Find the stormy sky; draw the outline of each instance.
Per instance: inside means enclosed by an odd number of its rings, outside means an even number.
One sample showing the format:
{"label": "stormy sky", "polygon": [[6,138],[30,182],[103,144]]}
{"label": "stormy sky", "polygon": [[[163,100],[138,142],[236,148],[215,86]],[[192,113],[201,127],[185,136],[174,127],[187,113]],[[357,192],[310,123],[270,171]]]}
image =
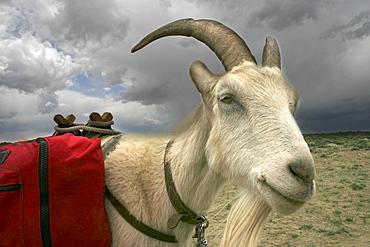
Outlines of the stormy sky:
{"label": "stormy sky", "polygon": [[107,111],[113,112],[115,123],[114,128],[125,132],[160,133],[168,131],[173,125],[182,119],[200,103],[200,97],[188,74],[188,67],[195,60],[201,60],[215,73],[224,73],[223,68],[217,58],[206,46],[191,38],[179,37],[165,38],[155,42],[134,54],[130,52],[131,48],[148,33],[165,24],[181,18],[208,19],[218,20],[234,30],[247,42],[259,64],[265,37],[272,36],[278,40],[282,55],[282,69],[289,82],[297,88],[300,94],[300,100],[296,118],[303,133],[370,130],[370,6],[368,0],[283,0],[279,1],[257,0],[189,0],[185,1],[169,0],[78,0],[13,0],[0,0],[0,141],[11,141],[38,136],[51,135],[54,125],[53,116],[58,113],[65,115],[72,113],[77,117],[76,122],[85,123],[93,110],[102,114]]}

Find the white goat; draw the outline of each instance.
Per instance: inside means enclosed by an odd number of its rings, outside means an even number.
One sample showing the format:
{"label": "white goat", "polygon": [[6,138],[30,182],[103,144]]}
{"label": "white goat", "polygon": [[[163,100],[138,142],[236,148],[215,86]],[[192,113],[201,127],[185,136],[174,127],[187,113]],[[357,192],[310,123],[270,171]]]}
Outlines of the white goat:
{"label": "white goat", "polygon": [[134,48],[133,52],[162,37],[174,35],[191,36],[204,43],[213,50],[223,64],[226,71],[224,75],[214,75],[201,61],[195,61],[190,67],[190,75],[202,98],[203,102],[174,135],[163,137],[135,136],[126,135],[122,139],[106,161],[107,186],[115,197],[122,202],[133,216],[153,228],[164,233],[175,235],[178,244],[168,243],[153,239],[136,230],[121,217],[110,202],[106,201],[113,237],[113,246],[189,246],[194,226],[181,221],[174,230],[167,227],[167,220],[176,213],[167,195],[163,167],[166,145],[170,140],[174,140],[172,147],[168,150],[174,183],[183,202],[193,211],[199,215],[207,214],[225,183],[230,181],[244,189],[243,193],[230,211],[221,246],[256,246],[259,233],[265,220],[271,209],[283,214],[290,214],[302,207],[315,193],[315,171],[313,159],[293,116],[298,100],[298,94],[294,87],[287,83],[280,69],[280,55],[276,41],[268,36],[264,50],[262,67],[258,67],[253,56],[245,43],[236,33],[216,21],[184,19],[166,25],[148,35]]}

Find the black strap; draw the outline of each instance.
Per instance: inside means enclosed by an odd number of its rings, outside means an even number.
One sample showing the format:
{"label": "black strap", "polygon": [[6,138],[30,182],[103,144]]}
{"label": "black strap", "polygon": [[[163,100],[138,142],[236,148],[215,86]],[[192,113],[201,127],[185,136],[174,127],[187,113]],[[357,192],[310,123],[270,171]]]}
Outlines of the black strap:
{"label": "black strap", "polygon": [[167,224],[170,229],[174,228],[178,225],[179,221],[185,222],[189,224],[198,225],[203,223],[207,221],[207,218],[204,216],[199,216],[186,206],[184,202],[182,201],[180,196],[177,191],[175,186],[172,174],[170,162],[168,155],[169,150],[174,142],[175,141],[171,140],[166,147],[164,158],[164,169],[166,186],[168,195],[172,205],[178,213],[171,216]]}
{"label": "black strap", "polygon": [[158,240],[171,243],[179,243],[174,235],[166,234],[163,233],[156,230],[152,228],[140,221],[136,219],[136,217],[131,214],[130,213],[125,206],[121,204],[111,193],[107,187],[106,186],[105,195],[119,213],[128,223],[139,231],[146,235]]}

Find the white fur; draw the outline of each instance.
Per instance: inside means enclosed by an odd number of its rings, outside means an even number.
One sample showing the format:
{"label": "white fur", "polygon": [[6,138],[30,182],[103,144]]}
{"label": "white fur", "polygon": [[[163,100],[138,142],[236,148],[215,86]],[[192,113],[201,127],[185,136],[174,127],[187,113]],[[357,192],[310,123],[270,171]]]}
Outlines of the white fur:
{"label": "white fur", "polygon": [[[203,102],[188,119],[173,135],[162,137],[138,136],[125,136],[106,161],[106,171],[107,185],[115,196],[126,205],[130,212],[141,221],[162,232],[175,234],[180,244],[170,244],[155,240],[140,233],[125,222],[108,201],[106,203],[113,235],[113,246],[189,246],[194,226],[181,222],[173,231],[167,228],[166,222],[175,212],[168,198],[165,186],[163,166],[164,149],[169,140],[174,139],[174,144],[169,153],[175,184],[182,199],[192,210],[200,215],[205,214],[210,210],[219,192],[228,180],[244,188],[241,197],[231,210],[221,246],[256,246],[259,232],[271,208],[286,215],[297,210],[312,197],[315,191],[315,184],[304,181],[291,172],[290,164],[299,164],[314,177],[314,167],[312,157],[293,116],[298,99],[297,91],[288,84],[278,68],[259,67],[251,63],[246,62],[222,76],[212,74],[203,63],[196,61],[190,66],[190,74],[196,87],[202,96]],[[226,104],[221,100],[226,96],[232,96],[234,101]]]}

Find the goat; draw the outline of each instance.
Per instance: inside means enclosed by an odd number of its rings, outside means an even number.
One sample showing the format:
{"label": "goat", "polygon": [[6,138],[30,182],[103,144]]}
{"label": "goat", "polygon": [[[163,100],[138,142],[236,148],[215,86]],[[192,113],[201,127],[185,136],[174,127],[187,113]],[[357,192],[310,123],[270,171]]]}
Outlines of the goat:
{"label": "goat", "polygon": [[280,68],[280,53],[276,40],[267,36],[263,54],[262,68],[258,66],[246,43],[233,31],[217,21],[206,20],[181,19],[166,25],[149,34],[133,48],[132,52],[137,51],[153,41],[166,36],[190,36],[206,44],[218,56],[227,73],[220,75],[213,74],[201,61],[194,61],[189,68],[190,76],[202,98],[201,104],[176,132],[167,136],[125,135],[106,160],[106,180],[107,186],[120,202],[124,204],[130,213],[140,221],[161,232],[175,235],[179,243],[175,244],[163,242],[149,237],[136,230],[120,216],[110,202],[106,202],[113,238],[113,246],[189,246],[194,226],[181,221],[175,229],[167,228],[167,220],[176,213],[167,195],[163,167],[166,145],[170,140],[174,140],[173,145],[168,151],[175,186],[183,202],[192,210],[201,216],[208,213],[220,191],[228,181],[241,187],[243,192],[230,211],[222,240],[222,246],[257,246],[258,236],[266,217],[272,209],[283,214],[290,214],[301,208],[315,193],[315,172],[314,163],[309,149],[293,116],[297,105],[298,94],[295,88],[286,82]]}

